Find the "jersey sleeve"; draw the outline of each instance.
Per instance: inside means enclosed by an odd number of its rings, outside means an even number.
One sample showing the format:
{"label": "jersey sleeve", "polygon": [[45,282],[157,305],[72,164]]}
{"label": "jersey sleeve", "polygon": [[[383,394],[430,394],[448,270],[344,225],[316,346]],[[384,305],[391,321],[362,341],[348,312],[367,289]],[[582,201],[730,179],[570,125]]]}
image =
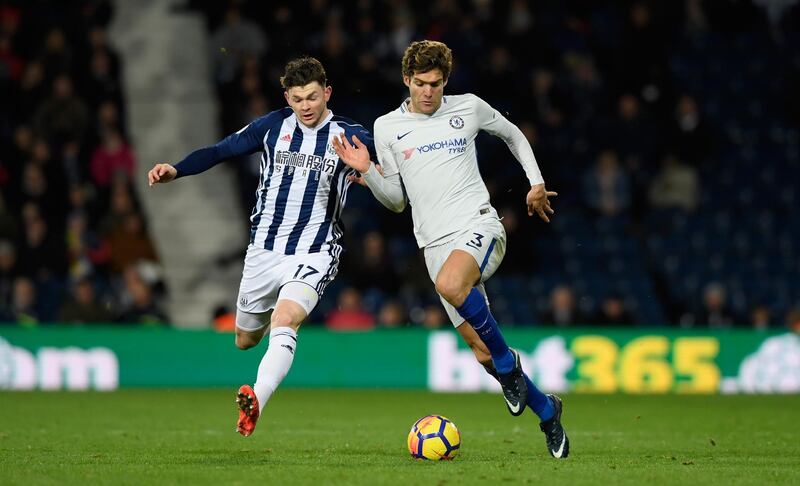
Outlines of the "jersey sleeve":
{"label": "jersey sleeve", "polygon": [[221,162],[229,159],[263,150],[263,139],[272,123],[277,119],[278,112],[274,112],[255,120],[238,131],[228,136],[216,144],[196,150],[175,165],[177,172],[177,177],[199,174],[213,167]]}
{"label": "jersey sleeve", "polygon": [[384,177],[393,176],[391,175],[399,174],[399,168],[397,163],[394,158],[394,155],[388,142],[391,138],[386,136],[385,130],[377,120],[375,126],[375,145],[377,153],[377,158],[376,162],[380,165],[383,172]]}
{"label": "jersey sleeve", "polygon": [[402,212],[407,204],[407,197],[400,176],[399,171],[390,147],[388,145],[382,129],[377,121],[375,127],[375,144],[377,151],[377,162],[381,167],[383,174],[379,173],[374,166],[370,165],[368,171],[362,175],[368,187],[379,202],[389,209],[395,212]]}
{"label": "jersey sleeve", "polygon": [[355,135],[360,141],[366,145],[370,156],[370,160],[374,161],[377,160],[376,146],[374,137],[367,129],[360,125],[344,125],[345,138],[352,144],[352,136]]}
{"label": "jersey sleeve", "polygon": [[542,175],[530,144],[518,127],[509,121],[499,112],[479,97],[473,95],[476,113],[480,129],[503,139],[516,159],[522,166],[531,185],[544,183]]}

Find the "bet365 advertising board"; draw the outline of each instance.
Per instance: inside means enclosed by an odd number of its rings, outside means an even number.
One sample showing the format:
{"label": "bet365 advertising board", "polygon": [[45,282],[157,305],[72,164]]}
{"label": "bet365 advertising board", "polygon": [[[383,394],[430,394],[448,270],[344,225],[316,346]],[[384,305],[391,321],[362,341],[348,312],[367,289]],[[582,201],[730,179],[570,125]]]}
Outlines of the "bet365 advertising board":
{"label": "bet365 advertising board", "polygon": [[[544,390],[556,392],[632,393],[800,393],[800,336],[788,332],[761,333],[743,330],[716,332],[575,329],[565,330],[515,328],[505,331],[508,343],[520,351],[524,369]],[[234,347],[233,335],[205,331],[141,328],[42,327],[33,329],[0,327],[0,389],[25,390],[112,390],[122,387],[234,387],[252,381],[266,344],[244,352]],[[283,386],[303,387],[424,388],[444,392],[500,390],[496,382],[486,374],[453,331],[383,330],[361,333],[334,333],[310,326],[300,331],[295,362]]]}

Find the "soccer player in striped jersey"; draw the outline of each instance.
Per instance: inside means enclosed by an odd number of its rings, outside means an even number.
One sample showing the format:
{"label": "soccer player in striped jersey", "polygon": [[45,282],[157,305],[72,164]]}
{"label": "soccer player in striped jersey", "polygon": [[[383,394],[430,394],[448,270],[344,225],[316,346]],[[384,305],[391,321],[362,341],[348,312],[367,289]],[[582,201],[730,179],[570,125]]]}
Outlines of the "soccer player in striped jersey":
{"label": "soccer player in striped jersey", "polygon": [[156,164],[148,173],[150,185],[169,182],[179,178],[200,173],[223,161],[242,155],[261,152],[261,173],[251,220],[250,239],[237,301],[236,344],[241,350],[256,346],[269,328],[269,346],[260,363],[254,386],[242,385],[237,394],[239,409],[238,432],[247,437],[252,433],[266,403],[291,367],[297,343],[297,330],[336,275],[342,249],[340,242],[343,232],[341,215],[354,171],[340,161],[331,144],[332,139],[340,135],[364,139],[370,152],[375,153],[371,134],[362,126],[346,118],[334,115],[327,107],[332,91],[321,63],[314,58],[304,57],[287,63],[281,82],[289,106],[261,117],[214,145],[196,150],[174,166],[167,163]]}
{"label": "soccer player in striped jersey", "polygon": [[553,211],[547,198],[558,194],[547,191],[531,147],[521,131],[482,99],[472,94],[445,97],[443,92],[452,68],[452,52],[442,42],[421,41],[410,44],[402,61],[403,80],[411,95],[395,110],[377,119],[374,129],[380,169],[372,162],[371,151],[355,137],[334,141],[334,147],[342,160],[362,175],[361,179],[387,208],[400,213],[410,202],[415,234],[419,247],[423,249],[430,277],[453,324],[486,370],[499,380],[509,412],[518,417],[527,405],[537,414],[550,454],[557,458],[567,458],[569,443],[561,423],[562,403],[559,397],[542,393],[523,372],[518,352],[509,348],[488,306],[483,284],[497,269],[505,253],[506,235],[478,169],[475,139],[481,129],[504,140],[524,170],[531,187],[525,199],[529,215],[537,214],[547,223]]}

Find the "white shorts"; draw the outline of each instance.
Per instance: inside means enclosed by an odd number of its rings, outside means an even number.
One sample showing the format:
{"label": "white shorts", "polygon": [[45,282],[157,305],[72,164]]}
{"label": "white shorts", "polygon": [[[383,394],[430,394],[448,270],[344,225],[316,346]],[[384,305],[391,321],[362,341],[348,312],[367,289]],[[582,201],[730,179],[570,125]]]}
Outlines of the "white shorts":
{"label": "white shorts", "polygon": [[[443,264],[454,250],[462,250],[473,256],[479,268],[481,276],[476,288],[486,298],[486,294],[483,282],[493,275],[501,263],[505,253],[506,245],[506,234],[501,221],[492,216],[475,221],[472,228],[456,235],[454,239],[440,245],[425,247],[424,254],[430,278],[434,283]],[[453,306],[440,296],[441,301],[449,318],[456,328],[465,321]]]}
{"label": "white shorts", "polygon": [[334,278],[338,270],[338,259],[326,253],[286,255],[250,245],[247,250],[237,301],[237,308],[242,311],[254,314],[264,313],[274,309],[282,287],[290,282],[298,282],[308,287],[308,295],[304,297],[297,295],[297,292],[292,292],[291,300],[295,300],[309,312],[314,307],[328,285]]}

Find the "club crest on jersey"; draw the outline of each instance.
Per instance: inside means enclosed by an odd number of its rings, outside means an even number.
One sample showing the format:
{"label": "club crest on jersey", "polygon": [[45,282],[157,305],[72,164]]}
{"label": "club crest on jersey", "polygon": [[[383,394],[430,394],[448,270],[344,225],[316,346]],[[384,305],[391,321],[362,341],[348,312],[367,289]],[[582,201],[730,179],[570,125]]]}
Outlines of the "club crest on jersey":
{"label": "club crest on jersey", "polygon": [[459,116],[455,115],[450,118],[449,123],[452,128],[459,129],[463,128],[465,124],[464,120]]}
{"label": "club crest on jersey", "polygon": [[336,152],[332,145],[330,144],[328,144],[326,148],[327,153],[331,156],[337,156]]}

